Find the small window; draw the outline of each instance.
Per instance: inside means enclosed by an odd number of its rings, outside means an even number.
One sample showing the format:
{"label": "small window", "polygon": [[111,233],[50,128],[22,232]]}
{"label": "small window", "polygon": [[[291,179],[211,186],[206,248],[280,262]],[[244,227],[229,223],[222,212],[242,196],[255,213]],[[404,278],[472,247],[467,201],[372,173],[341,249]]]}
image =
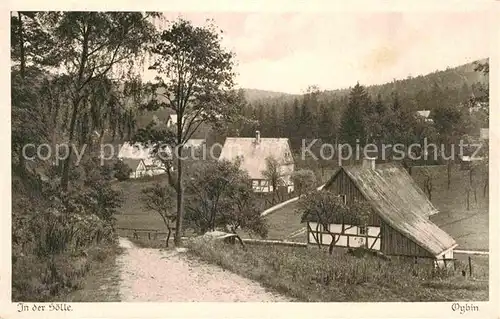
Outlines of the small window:
{"label": "small window", "polygon": [[366,235],[368,231],[368,228],[365,226],[359,226],[358,229],[358,235]]}
{"label": "small window", "polygon": [[341,194],[339,195],[343,201],[344,204],[346,204],[346,195]]}

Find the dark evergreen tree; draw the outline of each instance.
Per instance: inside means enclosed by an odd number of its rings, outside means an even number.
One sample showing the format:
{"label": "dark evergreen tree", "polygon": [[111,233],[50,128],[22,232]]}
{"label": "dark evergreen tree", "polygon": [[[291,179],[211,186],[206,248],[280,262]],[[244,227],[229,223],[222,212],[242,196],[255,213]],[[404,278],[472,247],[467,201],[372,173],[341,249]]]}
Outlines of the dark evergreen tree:
{"label": "dark evergreen tree", "polygon": [[348,105],[343,115],[341,122],[341,138],[342,142],[347,143],[354,147],[358,140],[360,144],[363,144],[365,140],[365,135],[364,118],[365,112],[368,106],[369,100],[367,93],[364,87],[357,83],[355,87],[350,92]]}

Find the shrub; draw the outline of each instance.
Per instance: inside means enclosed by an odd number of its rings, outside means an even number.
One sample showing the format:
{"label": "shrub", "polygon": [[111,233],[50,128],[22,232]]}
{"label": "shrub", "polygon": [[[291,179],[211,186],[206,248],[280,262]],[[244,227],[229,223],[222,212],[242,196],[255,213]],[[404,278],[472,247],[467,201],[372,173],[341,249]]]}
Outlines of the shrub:
{"label": "shrub", "polygon": [[130,175],[132,172],[133,171],[128,165],[121,161],[118,161],[115,165],[115,177],[120,181],[128,180],[130,177]]}
{"label": "shrub", "polygon": [[309,191],[313,190],[316,185],[317,178],[312,170],[308,169],[303,169],[292,172],[291,179],[294,185],[294,189],[298,194],[299,196],[308,192]]}
{"label": "shrub", "polygon": [[97,246],[116,246],[116,236],[114,232],[114,216],[121,202],[120,195],[112,190],[110,182],[95,167],[82,165],[81,172],[85,173],[85,179],[76,182],[69,192],[62,193],[53,180],[48,183],[43,182],[39,185],[42,189],[43,196],[35,198],[28,192],[20,193],[19,189],[13,190],[12,237],[12,295],[14,300],[31,301],[45,301],[80,287],[81,281],[90,268],[90,264],[104,261],[110,254],[104,251],[94,253],[89,258],[89,252]]}

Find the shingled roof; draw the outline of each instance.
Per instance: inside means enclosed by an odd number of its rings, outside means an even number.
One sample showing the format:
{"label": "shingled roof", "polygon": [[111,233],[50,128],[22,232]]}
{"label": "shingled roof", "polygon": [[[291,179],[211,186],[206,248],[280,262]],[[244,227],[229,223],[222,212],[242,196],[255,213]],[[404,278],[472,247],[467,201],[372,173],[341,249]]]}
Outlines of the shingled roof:
{"label": "shingled roof", "polygon": [[226,138],[222,151],[219,157],[221,159],[232,161],[236,160],[237,157],[241,157],[241,168],[247,171],[251,179],[264,179],[262,171],[266,170],[266,158],[272,156],[282,164],[293,164],[293,159],[288,138],[259,138],[260,142],[256,142],[256,138]]}
{"label": "shingled roof", "polygon": [[457,245],[455,240],[436,225],[430,221],[428,217],[438,212],[412,178],[401,166],[393,164],[380,164],[374,169],[357,166],[348,166],[342,167],[327,184],[325,188],[333,181],[338,173],[343,170],[351,179],[366,199],[371,202],[373,208],[386,223],[411,240],[435,256],[439,255]]}

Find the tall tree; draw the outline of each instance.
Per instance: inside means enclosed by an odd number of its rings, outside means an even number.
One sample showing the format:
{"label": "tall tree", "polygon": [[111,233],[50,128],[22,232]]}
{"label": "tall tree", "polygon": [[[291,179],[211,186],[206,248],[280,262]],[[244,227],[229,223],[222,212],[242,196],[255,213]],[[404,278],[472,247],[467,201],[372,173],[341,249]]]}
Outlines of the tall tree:
{"label": "tall tree", "polygon": [[331,108],[326,104],[321,104],[317,123],[318,125],[318,134],[320,138],[324,141],[331,141],[334,134],[335,124],[333,121],[333,117]]}
{"label": "tall tree", "polygon": [[155,184],[154,186],[149,187],[142,190],[142,197],[141,199],[146,210],[153,211],[161,217],[168,232],[165,242],[165,246],[168,247],[168,243],[171,235],[172,227],[172,223],[174,223],[176,218],[176,213],[171,211],[174,207],[173,202],[175,195],[173,189],[168,185]]}
{"label": "tall tree", "polygon": [[[300,198],[298,204],[298,212],[302,213],[302,222],[316,222],[316,230],[311,229],[310,225],[307,226],[315,239],[318,247],[321,247],[320,241],[313,233],[317,234],[321,226],[321,231],[326,232],[331,236],[331,241],[329,245],[329,253],[333,254],[333,247],[346,232],[355,225],[365,227],[371,212],[371,207],[367,201],[355,201],[348,206],[344,202],[344,198],[331,192],[322,190],[316,190]],[[330,229],[330,224],[341,224],[341,229],[340,234],[334,234]]]}
{"label": "tall tree", "polygon": [[457,145],[459,141],[466,132],[464,129],[463,120],[467,111],[453,106],[444,106],[436,109],[433,116],[441,145],[446,145],[448,149],[442,151],[447,151],[447,154],[441,154],[447,163],[447,187],[450,188],[451,184],[451,174],[452,164],[458,151]]}
{"label": "tall tree", "polygon": [[265,158],[266,167],[262,174],[269,184],[273,189],[273,203],[275,198],[276,197],[279,199],[279,193],[278,191],[279,187],[284,185],[285,183],[281,169],[281,164],[276,158],[272,157]]}
{"label": "tall tree", "polygon": [[177,209],[176,228],[174,240],[177,247],[181,244],[181,240],[184,206],[183,165],[182,147],[192,136],[203,123],[210,123],[217,129],[232,122],[238,117],[242,104],[237,93],[234,89],[233,53],[226,51],[221,44],[221,33],[213,23],[202,27],[195,26],[190,22],[183,19],[178,19],[167,29],[160,33],[152,48],[154,62],[151,68],[155,69],[158,75],[151,87],[152,98],[146,107],[151,110],[164,109],[170,109],[177,115],[178,121],[174,129],[166,132],[156,131],[150,126],[139,131],[135,139],[144,143],[167,144],[174,149],[174,154],[177,174],[175,178],[169,172],[168,177],[169,184],[176,190]]}
{"label": "tall tree", "polygon": [[364,87],[357,83],[351,91],[349,97],[348,105],[342,117],[341,124],[341,137],[342,141],[354,146],[358,139],[360,143],[364,143],[365,135],[366,132],[363,119],[369,104],[369,97]]}
{"label": "tall tree", "polygon": [[262,236],[267,235],[267,228],[255,204],[255,199],[248,174],[241,169],[238,161],[234,163],[227,161],[217,161],[213,162],[206,162],[194,167],[192,178],[186,183],[190,199],[186,207],[186,222],[197,232],[202,233],[220,228],[225,228],[234,233],[241,228]]}
{"label": "tall tree", "polygon": [[[45,29],[50,30],[52,37],[57,44],[57,52],[63,62],[61,70],[67,76],[69,88],[71,92],[71,107],[69,123],[68,144],[76,142],[76,131],[80,116],[84,115],[82,111],[84,100],[91,95],[90,87],[94,81],[99,80],[107,76],[112,72],[117,75],[128,76],[135,62],[139,60],[144,54],[145,48],[152,38],[154,28],[149,18],[157,14],[134,12],[63,12],[44,16],[43,23]],[[72,152],[70,152],[65,160],[61,185],[63,190],[68,189]]]}
{"label": "tall tree", "polygon": [[294,186],[294,190],[297,192],[299,197],[307,193],[308,192],[313,190],[316,185],[316,177],[313,171],[309,169],[303,169],[292,172],[291,177]]}
{"label": "tall tree", "polygon": [[[483,191],[483,197],[487,196],[486,195],[489,184],[489,144],[488,139],[482,146],[482,151],[483,161],[480,161],[476,169],[483,177],[484,182]],[[483,95],[477,98],[478,102],[482,102],[482,108],[486,115],[486,119],[485,121],[487,125],[489,121],[489,87],[488,85],[482,88]],[[484,76],[489,76],[489,59],[485,63],[477,63],[476,66],[475,71],[479,72],[483,72]]]}

